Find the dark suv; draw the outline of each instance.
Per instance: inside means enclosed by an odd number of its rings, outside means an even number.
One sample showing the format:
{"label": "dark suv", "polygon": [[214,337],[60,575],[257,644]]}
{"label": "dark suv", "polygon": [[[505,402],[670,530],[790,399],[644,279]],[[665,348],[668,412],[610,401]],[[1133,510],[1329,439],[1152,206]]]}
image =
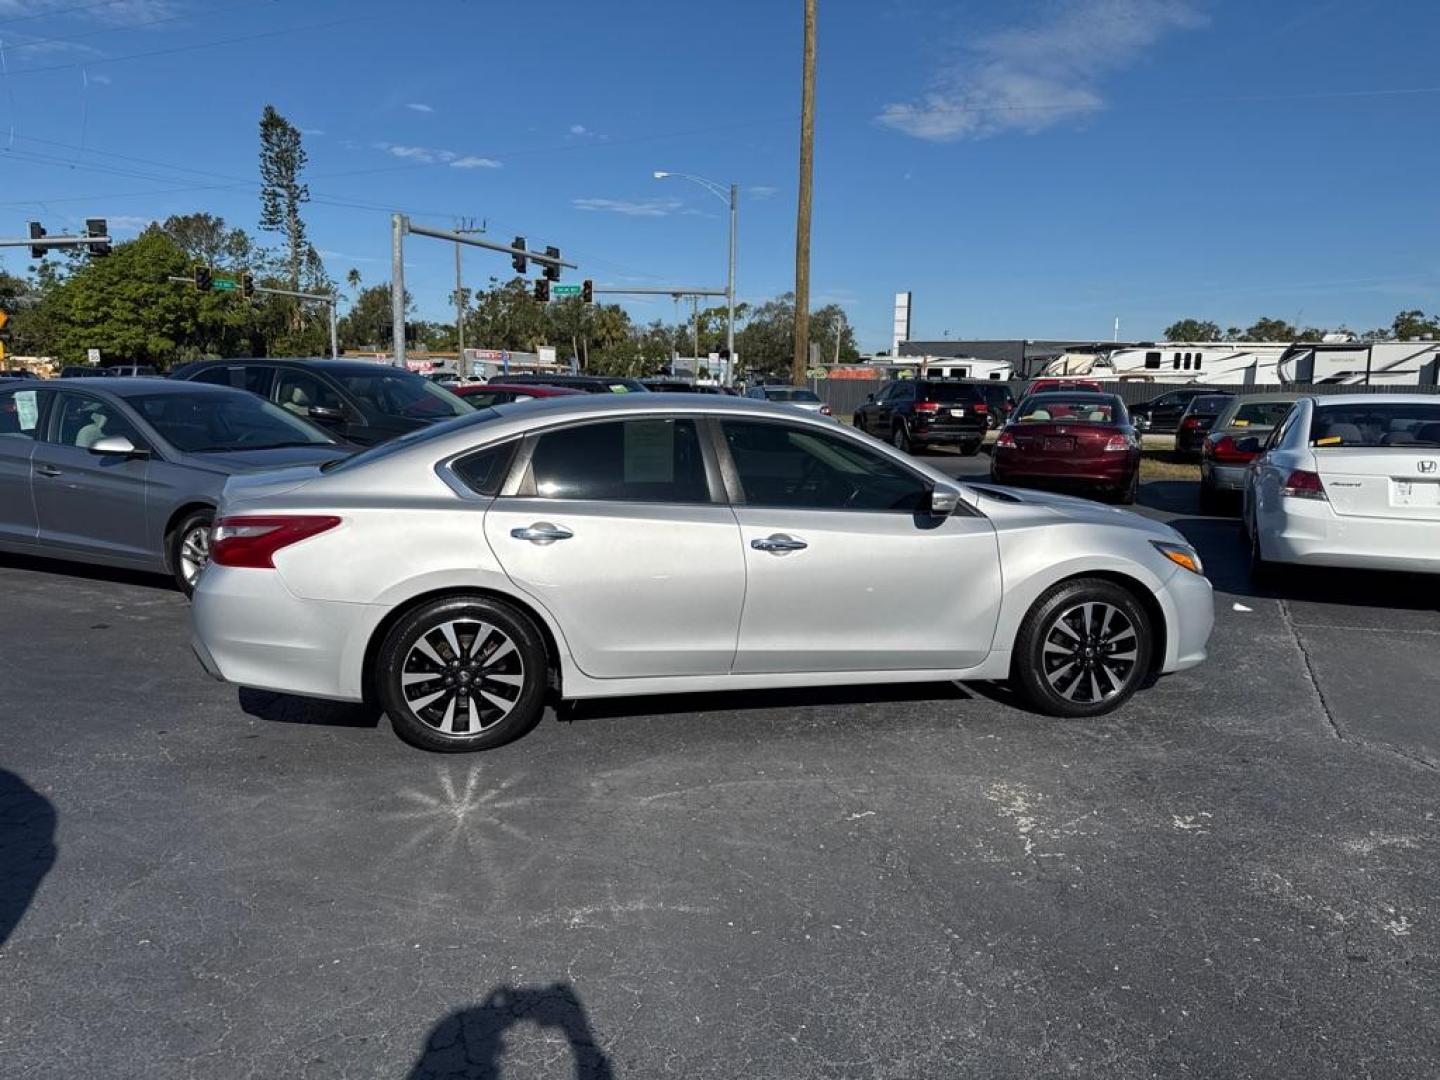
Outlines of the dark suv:
{"label": "dark suv", "polygon": [[1215,392],[1213,388],[1204,386],[1190,386],[1172,390],[1141,404],[1129,407],[1132,422],[1141,432],[1154,433],[1168,433],[1178,430],[1180,421],[1192,399]]}
{"label": "dark suv", "polygon": [[170,377],[246,389],[272,401],[296,415],[318,424],[337,437],[361,445],[374,445],[426,425],[474,412],[473,407],[446,389],[420,375],[381,362],[349,360],[245,359],[195,362],[176,369]]}
{"label": "dark suv", "polygon": [[852,421],[857,429],[886,439],[899,449],[909,451],[943,443],[957,445],[966,456],[978,453],[989,425],[989,405],[983,388],[977,384],[942,380],[898,380],[885,385],[856,410]]}

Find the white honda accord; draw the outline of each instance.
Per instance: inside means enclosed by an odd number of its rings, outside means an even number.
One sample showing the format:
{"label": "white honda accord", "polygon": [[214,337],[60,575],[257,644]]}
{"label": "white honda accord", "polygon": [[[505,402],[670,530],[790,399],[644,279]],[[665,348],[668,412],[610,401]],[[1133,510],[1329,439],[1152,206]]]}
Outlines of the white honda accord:
{"label": "white honda accord", "polygon": [[1261,578],[1277,564],[1304,564],[1440,573],[1440,395],[1355,395],[1303,397],[1273,431],[1245,479],[1243,516],[1255,575]]}
{"label": "white honda accord", "polygon": [[331,465],[236,478],[225,489],[193,607],[195,651],[212,675],[241,685],[334,699],[379,701],[404,739],[435,750],[481,749],[512,739],[536,723],[546,699],[932,680],[1010,680],[1040,710],[1060,716],[1093,716],[1115,709],[1150,678],[1201,663],[1213,620],[1212,593],[1196,553],[1175,530],[1141,516],[1076,499],[956,483],[910,457],[823,418],[747,399],[650,394],[550,399],[494,408],[406,436]]}

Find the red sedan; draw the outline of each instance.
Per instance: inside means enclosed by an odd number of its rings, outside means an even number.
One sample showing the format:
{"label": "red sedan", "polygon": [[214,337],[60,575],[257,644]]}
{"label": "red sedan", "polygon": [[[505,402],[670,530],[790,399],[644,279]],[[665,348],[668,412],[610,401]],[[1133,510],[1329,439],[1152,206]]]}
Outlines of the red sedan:
{"label": "red sedan", "polygon": [[1025,396],[1056,391],[1072,391],[1103,392],[1103,387],[1099,382],[1089,379],[1053,377],[1042,377],[1033,381],[1025,392]]}
{"label": "red sedan", "polygon": [[481,384],[474,384],[451,387],[452,391],[477,408],[484,408],[495,405],[538,398],[579,395],[584,391],[541,384],[509,384],[492,382]]}
{"label": "red sedan", "polygon": [[991,477],[996,483],[1016,485],[1030,483],[1074,487],[1090,491],[1100,491],[1127,505],[1136,501],[1141,453],[1141,442],[1118,395],[1084,392],[1053,392],[1029,395],[1001,433],[992,451]]}

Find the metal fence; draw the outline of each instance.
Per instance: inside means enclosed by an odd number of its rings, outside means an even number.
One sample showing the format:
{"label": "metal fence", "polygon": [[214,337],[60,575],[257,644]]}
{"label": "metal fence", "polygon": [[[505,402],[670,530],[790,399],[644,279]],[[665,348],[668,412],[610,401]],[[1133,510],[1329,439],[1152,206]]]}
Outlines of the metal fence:
{"label": "metal fence", "polygon": [[[1440,387],[1428,386],[1302,384],[1277,385],[1207,385],[1205,389],[1214,393],[1245,395],[1284,392],[1308,394],[1440,393]],[[809,381],[809,387],[828,404],[836,415],[848,417],[888,380],[825,379]],[[1128,406],[1143,403],[1174,389],[1197,385],[1193,383],[1169,383],[1129,381],[1100,383],[1106,392],[1117,394]],[[1015,380],[1007,384],[1018,399],[1031,380]]]}

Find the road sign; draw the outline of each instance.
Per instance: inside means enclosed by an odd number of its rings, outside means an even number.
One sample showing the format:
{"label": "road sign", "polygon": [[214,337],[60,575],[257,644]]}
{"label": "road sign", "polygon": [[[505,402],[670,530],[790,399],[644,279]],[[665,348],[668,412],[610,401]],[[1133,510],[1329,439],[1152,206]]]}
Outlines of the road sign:
{"label": "road sign", "polygon": [[563,299],[576,297],[580,295],[582,287],[578,284],[552,284],[550,289],[552,297],[556,299]]}
{"label": "road sign", "polygon": [[218,291],[237,291],[240,287],[240,283],[237,278],[233,277],[221,276],[217,274],[212,274],[211,289]]}
{"label": "road sign", "polygon": [[101,350],[98,348],[87,348],[87,361],[91,364],[98,364],[101,359]]}

